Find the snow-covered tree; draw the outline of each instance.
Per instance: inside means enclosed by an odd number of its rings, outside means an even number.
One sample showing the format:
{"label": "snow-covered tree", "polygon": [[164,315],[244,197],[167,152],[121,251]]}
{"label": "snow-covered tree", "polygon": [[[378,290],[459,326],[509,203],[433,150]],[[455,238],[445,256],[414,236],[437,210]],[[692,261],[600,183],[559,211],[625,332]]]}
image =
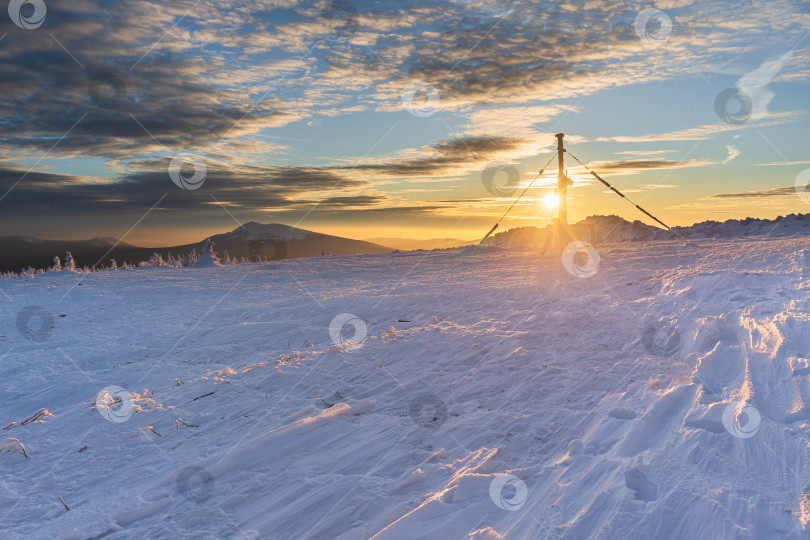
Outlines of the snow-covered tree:
{"label": "snow-covered tree", "polygon": [[155,252],[150,258],[143,266],[156,267],[161,267],[166,265],[161,255]]}
{"label": "snow-covered tree", "polygon": [[114,259],[110,259],[111,264],[110,269],[113,270],[118,270],[118,268],[116,260],[113,258]]}
{"label": "snow-covered tree", "polygon": [[60,259],[57,255],[53,258],[54,266],[50,268],[51,271],[58,272],[62,271],[62,267]]}
{"label": "snow-covered tree", "polygon": [[211,239],[207,238],[203,247],[203,250],[197,261],[194,265],[194,267],[205,267],[220,266],[221,264],[219,259],[213,249],[213,243]]}
{"label": "snow-covered tree", "polygon": [[66,251],[66,259],[64,267],[64,271],[76,272],[76,268],[75,261],[70,251]]}

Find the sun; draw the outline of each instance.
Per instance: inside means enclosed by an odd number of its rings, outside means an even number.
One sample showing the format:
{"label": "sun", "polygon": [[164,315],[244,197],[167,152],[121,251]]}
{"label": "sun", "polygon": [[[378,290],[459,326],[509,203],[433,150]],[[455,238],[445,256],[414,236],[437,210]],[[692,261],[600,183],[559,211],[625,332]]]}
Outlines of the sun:
{"label": "sun", "polygon": [[550,193],[545,196],[543,200],[544,204],[547,208],[552,209],[559,207],[559,200],[558,196],[554,193]]}

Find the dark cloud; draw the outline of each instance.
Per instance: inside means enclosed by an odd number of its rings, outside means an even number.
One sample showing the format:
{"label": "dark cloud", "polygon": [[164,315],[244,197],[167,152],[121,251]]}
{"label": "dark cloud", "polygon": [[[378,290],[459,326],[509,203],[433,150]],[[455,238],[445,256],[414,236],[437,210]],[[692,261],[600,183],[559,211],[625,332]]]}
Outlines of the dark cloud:
{"label": "dark cloud", "polygon": [[[332,207],[373,205],[384,201],[385,197],[376,195],[349,197],[337,195],[344,189],[358,189],[368,186],[367,182],[338,176],[326,170],[297,167],[247,167],[233,168],[210,164],[203,185],[199,190],[189,191],[181,190],[171,180],[168,173],[169,159],[156,163],[148,164],[152,170],[126,174],[112,181],[102,183],[68,175],[34,172],[27,175],[7,196],[4,216],[37,212],[120,212],[149,209],[165,193],[172,194],[171,207],[198,210],[213,202],[211,195],[230,204],[250,209],[289,209],[312,204],[312,195],[324,197],[326,206]],[[0,167],[0,192],[5,193],[25,175],[25,171]]]}
{"label": "dark cloud", "polygon": [[[288,210],[316,204],[319,212],[351,207],[376,207],[390,201],[389,197],[380,194],[345,196],[341,192],[370,188],[371,182],[352,177],[360,173],[373,176],[426,176],[440,174],[454,167],[486,162],[500,153],[520,147],[526,140],[516,137],[470,137],[436,144],[429,147],[432,157],[397,161],[388,164],[335,167],[249,166],[232,166],[208,162],[203,188],[185,192],[173,184],[169,175],[170,160],[129,160],[125,166],[132,171],[104,182],[70,175],[44,172],[32,172],[0,166],[0,194],[11,190],[5,202],[8,206],[6,213],[51,212],[112,212],[149,209],[164,193],[178,193],[182,196],[172,197],[172,207],[193,210],[211,203],[211,193],[218,199],[246,209],[267,209]],[[436,207],[418,206],[412,208],[421,211],[444,208],[449,205],[444,203]],[[398,212],[406,211],[405,207],[395,207]],[[191,169],[184,176],[193,174]]]}
{"label": "dark cloud", "polygon": [[144,2],[128,1],[48,0],[46,24],[34,31],[19,29],[6,17],[0,17],[0,35],[7,34],[0,55],[0,101],[6,113],[1,125],[0,143],[15,150],[44,152],[51,148],[55,139],[68,131],[80,118],[84,117],[60,144],[55,155],[78,154],[126,159],[140,153],[163,149],[202,149],[224,137],[234,137],[269,127],[283,125],[297,118],[297,112],[283,109],[277,100],[250,96],[237,81],[225,85],[223,59],[214,54],[182,49],[172,37],[174,51],[163,34],[176,22],[174,18]]}
{"label": "dark cloud", "polygon": [[461,165],[487,163],[499,154],[519,149],[529,141],[520,137],[468,137],[436,144],[431,147],[432,153],[431,157],[395,161],[379,165],[360,165],[344,167],[341,169],[368,172],[388,176],[402,177],[427,176],[440,174],[450,169]]}

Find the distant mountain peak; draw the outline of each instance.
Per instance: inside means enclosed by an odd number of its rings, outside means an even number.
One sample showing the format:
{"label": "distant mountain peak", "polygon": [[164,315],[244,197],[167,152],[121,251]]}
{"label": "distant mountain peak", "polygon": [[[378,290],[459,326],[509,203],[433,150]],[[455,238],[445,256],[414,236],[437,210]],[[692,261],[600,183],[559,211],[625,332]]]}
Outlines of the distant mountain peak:
{"label": "distant mountain peak", "polygon": [[286,225],[274,223],[270,224],[264,224],[256,222],[248,222],[230,232],[220,236],[232,238],[233,237],[240,237],[249,240],[270,240],[277,241],[300,240],[305,239],[308,234],[308,231]]}
{"label": "distant mountain peak", "polygon": [[24,242],[34,244],[40,244],[44,242],[43,240],[37,238],[20,235],[15,235],[10,238],[13,238],[18,239]]}
{"label": "distant mountain peak", "polygon": [[104,246],[117,244],[118,240],[111,237],[95,237],[87,241],[87,242],[93,245],[99,245]]}

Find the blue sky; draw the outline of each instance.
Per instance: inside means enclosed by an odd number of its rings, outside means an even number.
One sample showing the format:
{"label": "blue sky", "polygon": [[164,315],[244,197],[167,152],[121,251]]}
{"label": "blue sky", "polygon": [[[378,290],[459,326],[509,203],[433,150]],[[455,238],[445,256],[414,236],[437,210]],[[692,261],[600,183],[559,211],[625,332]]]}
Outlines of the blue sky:
{"label": "blue sky", "polygon": [[[0,98],[7,113],[0,123],[0,224],[4,233],[56,238],[127,235],[125,241],[142,245],[166,245],[196,240],[248,221],[277,222],[349,237],[481,237],[551,156],[557,132],[566,132],[569,151],[670,225],[807,211],[807,203],[795,193],[796,177],[810,166],[807,148],[810,62],[810,1],[702,2],[679,0],[642,4],[603,1],[559,2],[472,0],[409,2],[189,1],[185,2],[16,0],[0,24]],[[575,180],[567,202],[571,222],[593,214],[618,214],[630,220],[645,217],[597,184],[568,158],[569,175]],[[556,178],[552,166],[503,225],[546,225],[554,212],[542,204]],[[491,192],[481,176],[491,166],[517,174],[521,181]],[[172,179],[191,177],[200,163],[206,166],[196,190]],[[495,182],[507,183],[507,172],[500,172]]]}

